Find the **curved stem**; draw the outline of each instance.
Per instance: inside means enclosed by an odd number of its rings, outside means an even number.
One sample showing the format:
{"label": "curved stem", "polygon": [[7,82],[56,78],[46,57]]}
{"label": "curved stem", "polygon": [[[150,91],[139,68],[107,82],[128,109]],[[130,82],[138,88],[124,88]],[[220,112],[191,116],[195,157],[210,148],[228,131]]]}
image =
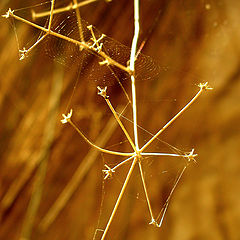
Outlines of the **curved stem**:
{"label": "curved stem", "polygon": [[113,151],[102,148],[96,145],[89,140],[80,130],[72,121],[70,118],[68,121],[84,140],[90,145],[95,148],[104,153],[113,154],[111,155],[126,156],[131,156],[135,154],[133,153],[126,153]]}

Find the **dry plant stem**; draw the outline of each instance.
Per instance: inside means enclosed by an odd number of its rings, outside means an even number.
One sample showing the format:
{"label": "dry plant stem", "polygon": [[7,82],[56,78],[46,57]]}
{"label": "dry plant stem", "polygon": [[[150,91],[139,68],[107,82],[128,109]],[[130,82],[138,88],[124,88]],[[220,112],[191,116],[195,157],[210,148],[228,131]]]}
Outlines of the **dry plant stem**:
{"label": "dry plant stem", "polygon": [[115,214],[122,198],[128,183],[133,171],[136,164],[138,160],[138,157],[135,157],[132,163],[125,180],[120,192],[119,196],[118,197],[113,210],[106,226],[104,230],[103,234],[101,238],[101,240],[104,240],[105,238],[112,221]]}
{"label": "dry plant stem", "polygon": [[148,153],[141,153],[141,156],[163,156],[178,157],[183,157],[187,158],[187,155],[174,154],[166,153],[160,153],[150,152]]}
{"label": "dry plant stem", "polygon": [[55,0],[51,0],[52,3],[51,4],[50,17],[49,21],[48,30],[49,32],[51,30],[51,26],[53,17],[53,12],[54,8]]}
{"label": "dry plant stem", "polygon": [[[139,33],[139,0],[134,0],[134,35],[131,49],[130,62],[129,68],[131,72],[130,75],[131,75],[132,89],[132,95],[133,111],[134,133],[135,145],[136,151],[134,152],[138,155],[139,148],[138,143],[137,121],[137,114],[136,97],[135,76],[134,78],[135,62],[135,58]],[[135,165],[139,160],[138,158],[141,156],[136,156],[133,161],[126,178],[119,195],[111,215],[105,228],[101,240],[104,240],[111,223],[116,212],[125,190],[130,178]]]}
{"label": "dry plant stem", "polygon": [[126,153],[113,151],[101,148],[102,147],[99,147],[90,141],[88,139],[80,130],[72,121],[70,118],[68,121],[70,124],[79,134],[88,144],[95,148],[104,153],[115,155],[122,156],[131,156],[135,153]]}
{"label": "dry plant stem", "polygon": [[143,185],[145,195],[149,211],[151,219],[154,219],[151,205],[147,189],[144,176],[142,168],[141,160],[140,162],[139,160],[138,164],[141,177],[141,178]]}
{"label": "dry plant stem", "polygon": [[[81,163],[78,167],[70,180],[60,194],[54,203],[43,218],[40,223],[39,227],[43,232],[46,231],[66,205],[76,190],[78,188],[81,181],[86,175],[89,170],[95,162],[99,153],[99,151],[95,148],[91,148],[86,156],[82,159]],[[103,130],[96,140],[96,144],[99,145],[105,145],[116,129],[117,125],[117,124],[114,117],[111,117]],[[121,106],[119,110],[123,108]]]}
{"label": "dry plant stem", "polygon": [[135,155],[128,158],[129,159],[124,160],[118,164],[114,167],[111,169],[114,171],[121,166],[126,163],[133,159],[135,157],[137,157]]}
{"label": "dry plant stem", "polygon": [[122,129],[128,140],[132,147],[135,152],[136,152],[136,148],[132,140],[124,126],[121,121],[113,107],[109,99],[107,98],[105,98],[105,100],[107,103],[114,116],[117,121],[119,125]]}
{"label": "dry plant stem", "polygon": [[[138,136],[137,112],[136,97],[135,74],[135,65],[137,45],[140,27],[139,24],[139,0],[134,0],[134,33],[131,50],[129,66],[125,66],[117,62],[111,58],[104,52],[102,50],[103,43],[100,43],[101,39],[106,35],[102,35],[100,38],[96,39],[91,25],[87,27],[91,31],[93,43],[90,44],[85,42],[82,36],[80,12],[76,11],[81,42],[60,34],[51,30],[53,15],[57,12],[54,9],[54,4],[55,0],[52,0],[51,9],[48,13],[50,16],[48,28],[43,27],[31,22],[16,15],[15,15],[11,9],[3,16],[7,18],[11,16],[12,17],[36,28],[43,31],[45,34],[31,47],[28,50],[24,49],[20,51],[22,59],[40,42],[48,35],[54,36],[79,46],[82,49],[84,49],[100,57],[103,61],[98,63],[105,66],[113,65],[121,69],[129,74],[131,78],[132,98],[133,125],[134,135],[134,142],[133,142],[117,114],[106,95],[105,94],[105,99],[115,118],[124,132],[134,151],[131,153],[118,152],[104,149],[93,143],[87,138],[73,122],[71,119],[72,110],[67,116],[63,115],[62,123],[69,123],[79,134],[86,142],[94,148],[93,151],[99,150],[104,153],[121,156],[130,157],[123,161],[111,169],[106,164],[107,170],[103,170],[107,176],[111,175],[114,171],[116,169],[128,161],[132,160],[131,166],[128,172],[113,209],[102,236],[100,240],[104,240],[120,203],[135,166],[138,163],[147,203],[151,218],[151,224],[160,228],[171,197],[187,166],[185,166],[176,180],[175,183],[161,212],[157,219],[161,217],[159,225],[154,218],[147,190],[141,163],[142,156],[166,156],[183,157],[188,158],[189,161],[193,159],[196,155],[193,154],[194,149],[188,154],[182,155],[178,154],[158,153],[142,153],[145,149],[187,109],[191,106],[191,105],[201,94],[203,90],[210,89],[207,84],[207,83],[199,85],[200,89],[196,95],[192,99],[146,143],[141,149],[139,149]],[[53,207],[50,215],[46,215],[42,222],[41,226],[46,229],[56,217],[56,216],[69,199],[72,192],[76,185],[76,183],[69,186],[69,192],[63,192],[59,199],[60,199]],[[74,0],[74,7],[78,5],[77,0]]]}
{"label": "dry plant stem", "polygon": [[[73,0],[74,4],[70,3],[68,6],[56,9],[53,12],[53,14],[56,14],[68,11],[77,9],[81,7],[97,1],[99,0],[86,0],[79,3],[78,3],[74,0]],[[47,16],[48,16],[52,13],[49,11],[38,13],[37,13],[33,11],[32,12],[32,17],[34,21],[37,18],[41,18]]]}
{"label": "dry plant stem", "polygon": [[[51,30],[50,31],[44,27],[41,26],[29,21],[14,14],[12,10],[10,8],[6,15],[3,16],[6,17],[11,16],[17,20],[21,21],[44,32],[49,34],[50,35],[54,36],[72,43],[77,45],[81,47],[90,52],[98,53],[96,54],[107,62],[107,64],[113,65],[130,74],[132,73],[132,72],[129,67],[125,67],[125,66],[119,63],[113,59],[103,52],[101,51],[96,51],[90,46],[87,43],[78,41],[76,40],[60,34]],[[25,54],[29,53],[29,51],[27,49]]]}
{"label": "dry plant stem", "polygon": [[124,160],[115,166],[116,167],[110,168],[107,164],[103,165],[108,169],[102,170],[105,175],[104,179],[106,179],[110,176],[111,178],[116,169],[125,164],[137,156],[135,155],[132,156]]}
{"label": "dry plant stem", "polygon": [[26,50],[25,47],[23,50],[19,50],[20,56],[19,60],[23,60],[24,59],[26,54],[29,52],[31,52],[44,38],[49,34],[46,34],[44,35],[35,42],[31,47]]}
{"label": "dry plant stem", "polygon": [[[79,30],[80,40],[81,42],[85,42],[84,39],[82,27],[81,18],[80,12],[79,8],[76,8],[76,13],[78,25]],[[74,4],[75,5],[77,6],[78,5],[77,0],[73,0]]]}
{"label": "dry plant stem", "polygon": [[[108,69],[110,70],[114,77],[117,81],[121,88],[123,92],[131,106],[132,108],[132,103],[127,92],[121,82],[119,78],[115,73],[110,65],[107,65]],[[108,54],[107,50],[103,44],[103,47],[104,51]]]}
{"label": "dry plant stem", "polygon": [[137,118],[137,114],[136,97],[136,93],[135,78],[134,74],[135,68],[135,59],[137,47],[137,45],[139,34],[139,28],[140,30],[139,23],[139,0],[134,0],[134,35],[131,48],[130,63],[129,67],[133,74],[131,74],[132,92],[133,113],[133,119],[134,131],[135,145],[137,150],[139,150],[138,141]]}
{"label": "dry plant stem", "polygon": [[204,89],[203,87],[200,87],[200,89],[196,95],[192,98],[188,104],[184,107],[169,121],[150,139],[140,150],[140,152],[144,151],[162,132],[168,128],[166,127],[169,127],[178,117],[182,115],[184,111],[188,109],[191,105],[191,104],[195,102],[199,96],[200,96]]}

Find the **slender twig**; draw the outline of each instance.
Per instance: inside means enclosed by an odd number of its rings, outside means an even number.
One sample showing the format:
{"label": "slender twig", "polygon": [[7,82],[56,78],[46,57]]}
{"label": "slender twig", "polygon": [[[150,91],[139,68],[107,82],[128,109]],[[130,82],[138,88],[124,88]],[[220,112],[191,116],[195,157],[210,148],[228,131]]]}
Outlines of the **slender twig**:
{"label": "slender twig", "polygon": [[107,104],[112,112],[119,125],[123,131],[128,140],[132,147],[135,152],[136,152],[136,148],[132,140],[123,124],[120,119],[111,103],[109,99],[109,95],[108,97],[106,93],[107,87],[103,88],[102,88],[98,86],[99,87],[97,87],[99,91],[98,94],[102,96],[105,100]]}
{"label": "slender twig", "polygon": [[81,131],[71,119],[72,114],[72,109],[67,115],[67,116],[64,114],[62,114],[63,118],[61,121],[63,124],[68,123],[73,127],[86,142],[93,147],[104,153],[115,155],[122,156],[131,156],[134,154],[132,153],[126,153],[113,151],[102,148],[91,142]]}
{"label": "slender twig", "polygon": [[136,96],[136,91],[134,71],[135,71],[135,58],[137,49],[137,45],[139,34],[139,28],[140,30],[139,21],[139,0],[134,0],[134,35],[132,43],[130,59],[129,67],[133,74],[131,74],[132,92],[133,113],[133,119],[134,131],[135,145],[137,150],[139,150],[138,142],[138,138],[137,119],[137,115]]}
{"label": "slender twig", "polygon": [[[81,42],[84,42],[84,38],[83,33],[82,24],[80,12],[79,8],[80,7],[76,8],[75,12],[76,10],[76,13],[77,19],[79,31],[80,39]],[[78,3],[77,0],[73,0],[75,6],[76,5],[77,7]]]}
{"label": "slender twig", "polygon": [[[64,12],[72,10],[79,9],[81,7],[97,1],[99,0],[88,0],[82,1],[78,3],[77,4],[76,0],[72,0],[74,1],[74,4],[70,3],[70,4],[64,7],[56,9],[54,9],[53,14],[63,13]],[[47,16],[51,15],[50,14],[50,11],[48,11],[37,13],[34,11],[32,11],[32,16],[33,20]]]}
{"label": "slender twig", "polygon": [[140,173],[143,186],[146,199],[150,215],[151,219],[154,219],[153,213],[149,197],[146,185],[144,176],[141,162],[140,160],[138,163]]}
{"label": "slender twig", "polygon": [[104,179],[106,179],[110,176],[111,178],[116,169],[125,164],[131,160],[135,157],[137,156],[134,155],[124,160],[115,166],[116,167],[111,168],[106,164],[104,165],[107,169],[102,170],[105,175]]}
{"label": "slender twig", "polygon": [[52,3],[51,4],[50,17],[49,21],[48,30],[50,33],[53,18],[53,12],[54,8],[55,0],[51,0]]}
{"label": "slender twig", "polygon": [[198,98],[202,93],[205,90],[211,90],[212,88],[208,86],[208,82],[204,83],[200,83],[199,85],[200,89],[197,93],[182,109],[169,121],[149,140],[140,150],[140,152],[144,151],[156,138],[174,122],[177,118],[183,114],[183,112],[187,110]]}
{"label": "slender twig", "polygon": [[[134,0],[134,35],[132,43],[130,59],[130,63],[129,68],[131,72],[132,92],[133,113],[134,135],[135,142],[136,154],[138,155],[139,148],[138,143],[137,122],[137,116],[136,95],[136,90],[134,73],[135,67],[135,58],[139,33],[139,0]],[[133,161],[129,171],[126,178],[119,195],[111,215],[105,228],[101,240],[104,240],[117,209],[124,193],[126,187],[136,163],[139,161],[139,156],[136,156]]]}
{"label": "slender twig", "polygon": [[[31,50],[37,46],[47,35],[51,35],[74,44],[97,56],[102,60],[98,64],[108,66],[112,73],[115,73],[109,65],[113,65],[122,70],[128,73],[131,79],[132,101],[128,98],[132,106],[134,142],[131,138],[124,126],[106,94],[106,87],[102,89],[98,86],[99,94],[103,96],[105,100],[132,147],[134,152],[128,153],[113,151],[99,147],[102,142],[93,143],[88,139],[71,119],[72,113],[72,109],[68,115],[63,115],[62,123],[69,123],[89,145],[93,147],[93,151],[99,150],[104,153],[115,155],[129,157],[112,168],[105,164],[106,169],[102,171],[105,173],[105,179],[112,175],[116,169],[130,161],[132,162],[113,209],[103,233],[101,240],[104,240],[115,215],[137,162],[138,164],[140,173],[146,199],[151,219],[150,224],[160,227],[168,207],[169,201],[187,166],[184,167],[177,178],[171,191],[157,219],[154,218],[145,180],[141,162],[145,156],[159,156],[180,157],[187,158],[187,164],[195,158],[198,154],[194,154],[194,148],[190,153],[177,154],[150,152],[144,152],[147,147],[165,130],[195,102],[204,90],[211,90],[207,82],[199,84],[200,89],[192,99],[148,141],[143,147],[139,149],[137,113],[135,74],[135,60],[140,51],[136,54],[140,28],[139,21],[139,0],[134,0],[134,34],[132,42],[129,66],[124,66],[108,56],[107,51],[102,51],[103,45],[102,39],[106,37],[103,33],[100,37],[95,37],[94,29],[92,25],[87,26],[92,36],[89,42],[85,42],[84,39],[79,7],[90,3],[97,0],[87,0],[80,3],[76,0],[72,0],[74,4],[70,4],[65,8],[54,9],[55,0],[52,0],[50,12],[37,13],[33,12],[33,18],[36,18],[50,15],[48,26],[47,28],[43,27],[18,16],[10,9],[3,17],[7,18],[12,17],[42,31],[45,34],[28,49],[19,50],[20,56],[20,60],[24,59]],[[76,9],[80,41],[71,38],[51,30],[53,15],[65,11],[72,10]],[[60,196],[40,224],[45,229],[53,222],[57,215],[65,205],[70,198],[74,190],[82,177],[86,172],[88,168],[84,165],[83,169],[80,167]],[[119,79],[120,86],[124,89],[124,93],[128,96]],[[157,222],[161,216],[160,223]],[[89,167],[89,163],[86,165]],[[114,74],[116,78],[118,77]]]}
{"label": "slender twig", "polygon": [[[125,67],[125,66],[119,63],[110,57],[105,53],[102,51],[96,51],[92,46],[87,44],[87,43],[79,41],[76,40],[58,33],[51,30],[50,31],[46,28],[27,20],[21,17],[16,15],[13,10],[9,9],[8,12],[2,17],[8,18],[11,16],[17,20],[21,21],[46,33],[50,33],[48,34],[51,35],[67,41],[74,44],[79,46],[90,52],[94,52],[106,62],[103,64],[108,64],[113,65],[130,74],[132,74],[132,72],[129,67]],[[29,52],[29,50],[25,50],[25,54],[26,56]]]}
{"label": "slender twig", "polygon": [[117,199],[113,210],[106,226],[104,230],[103,234],[101,238],[101,240],[104,240],[108,231],[109,228],[112,222],[113,218],[114,217],[118,207],[122,198],[126,188],[131,176],[134,169],[136,162],[137,164],[138,159],[139,158],[135,157],[132,163],[125,180],[120,192],[120,193]]}

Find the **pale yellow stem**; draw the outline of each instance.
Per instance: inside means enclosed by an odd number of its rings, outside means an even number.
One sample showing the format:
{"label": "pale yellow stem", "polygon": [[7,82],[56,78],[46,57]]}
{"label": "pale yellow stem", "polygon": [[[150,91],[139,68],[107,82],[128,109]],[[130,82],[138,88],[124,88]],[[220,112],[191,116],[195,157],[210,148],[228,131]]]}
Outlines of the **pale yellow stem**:
{"label": "pale yellow stem", "polygon": [[132,147],[135,152],[136,150],[136,148],[132,140],[124,126],[121,121],[113,107],[109,99],[105,98],[106,101],[109,107],[113,114],[119,125],[122,129],[124,133]]}
{"label": "pale yellow stem", "polygon": [[95,148],[104,153],[115,155],[122,156],[131,156],[135,153],[126,153],[113,151],[102,148],[96,145],[89,140],[80,130],[72,121],[70,118],[68,121],[70,124],[79,134],[89,145]]}
{"label": "pale yellow stem", "polygon": [[135,157],[132,163],[128,173],[121,190],[117,200],[115,204],[114,208],[111,215],[105,228],[103,234],[101,238],[101,240],[104,240],[111,224],[116,212],[122,198],[128,183],[134,169],[136,162],[137,164],[138,159],[139,158]]}
{"label": "pale yellow stem", "polygon": [[140,172],[141,178],[143,185],[145,195],[149,211],[151,219],[154,219],[151,205],[150,200],[149,198],[147,189],[144,176],[142,168],[141,161],[138,162]]}
{"label": "pale yellow stem", "polygon": [[[78,25],[79,30],[80,40],[82,42],[84,42],[84,39],[82,26],[81,17],[79,8],[76,8],[76,13]],[[75,6],[76,5],[77,7],[78,3],[77,0],[73,0]]]}
{"label": "pale yellow stem", "polygon": [[134,133],[135,145],[137,150],[139,150],[138,139],[137,119],[137,111],[136,100],[136,96],[135,75],[134,70],[135,72],[135,59],[137,47],[137,45],[139,34],[139,28],[140,30],[139,21],[139,0],[134,0],[134,35],[131,48],[130,63],[129,67],[132,72],[131,77],[132,89],[132,93],[133,113],[133,119]]}
{"label": "pale yellow stem", "polygon": [[[98,0],[87,0],[76,4],[74,0],[74,4],[70,3],[68,6],[56,9],[53,12],[53,14],[56,14],[72,10],[77,9],[81,7],[89,4]],[[42,13],[37,13],[33,11],[32,12],[32,17],[34,21],[36,18],[40,18],[45,17],[50,15],[50,11],[40,12]]]}
{"label": "pale yellow stem", "polygon": [[87,43],[78,41],[74,39],[68,37],[58,33],[51,30],[50,31],[46,28],[27,20],[16,15],[9,8],[9,10],[5,16],[4,14],[5,18],[9,13],[9,17],[10,16],[31,26],[43,31],[43,32],[48,33],[51,35],[67,41],[80,46],[87,50],[87,51],[97,53],[98,56],[102,57],[102,59],[104,59],[109,63],[107,64],[113,65],[117,67],[130,74],[133,72],[128,68],[130,67],[125,67],[125,66],[119,63],[101,51],[96,51],[92,48]]}
{"label": "pale yellow stem", "polygon": [[201,94],[202,93],[204,88],[200,88],[200,89],[196,95],[192,98],[188,104],[184,107],[169,121],[150,139],[140,150],[140,152],[144,151],[157,137],[173,123],[177,118],[183,114],[183,112],[187,110],[197,99]]}

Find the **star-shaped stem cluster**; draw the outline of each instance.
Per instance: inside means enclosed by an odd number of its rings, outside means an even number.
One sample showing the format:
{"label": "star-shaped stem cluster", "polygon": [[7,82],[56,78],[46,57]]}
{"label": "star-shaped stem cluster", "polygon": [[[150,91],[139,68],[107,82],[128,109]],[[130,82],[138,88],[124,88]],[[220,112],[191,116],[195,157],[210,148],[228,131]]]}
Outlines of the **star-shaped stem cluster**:
{"label": "star-shaped stem cluster", "polygon": [[[110,109],[132,148],[132,152],[119,152],[106,149],[96,145],[88,139],[74,122],[72,119],[73,112],[72,108],[68,114],[63,114],[63,119],[60,121],[64,124],[70,124],[89,145],[103,153],[127,157],[125,159],[113,167],[109,167],[106,163],[103,171],[104,175],[104,179],[114,177],[114,173],[121,167],[127,163],[131,162],[131,164],[114,207],[102,235],[101,240],[104,240],[117,210],[135,166],[138,166],[149,212],[150,218],[149,224],[157,227],[161,226],[171,197],[179,181],[187,166],[191,161],[195,162],[196,155],[193,148],[189,153],[178,154],[155,152],[149,152],[145,150],[172,124],[196,101],[203,91],[209,90],[213,89],[208,84],[208,82],[198,84],[200,89],[192,99],[171,119],[153,135],[151,139],[141,147],[139,146],[138,137],[137,105],[136,101],[135,72],[135,64],[139,31],[139,0],[134,0],[134,18],[135,28],[130,57],[129,61],[126,66],[121,64],[106,54],[103,50],[104,45],[103,41],[107,35],[103,34],[99,37],[96,37],[92,24],[87,27],[91,35],[90,41],[85,41],[82,31],[80,12],[78,8],[85,4],[79,3],[75,0],[71,4],[64,8],[59,9],[55,9],[55,0],[52,0],[50,12],[38,13],[32,12],[33,19],[49,15],[48,27],[43,27],[25,19],[15,14],[13,10],[9,9],[6,14],[2,15],[5,18],[13,18],[41,30],[43,33],[42,37],[29,48],[28,49],[24,48],[19,51],[20,60],[25,59],[28,55],[46,36],[51,35],[79,46],[80,51],[83,49],[100,57],[99,65],[114,66],[126,72],[129,76],[131,80],[131,103],[133,115],[133,131],[134,139],[130,138],[130,134],[124,126],[114,107],[111,103],[110,98],[107,94],[107,86],[103,87],[97,87],[99,96],[102,96]],[[181,157],[187,159],[185,166],[176,180],[167,200],[159,216],[154,216],[143,172],[142,163],[147,156],[170,157]],[[75,9],[76,9],[80,37],[80,41],[71,38],[54,31],[51,28],[54,14]],[[97,1],[93,0],[89,2]]]}

